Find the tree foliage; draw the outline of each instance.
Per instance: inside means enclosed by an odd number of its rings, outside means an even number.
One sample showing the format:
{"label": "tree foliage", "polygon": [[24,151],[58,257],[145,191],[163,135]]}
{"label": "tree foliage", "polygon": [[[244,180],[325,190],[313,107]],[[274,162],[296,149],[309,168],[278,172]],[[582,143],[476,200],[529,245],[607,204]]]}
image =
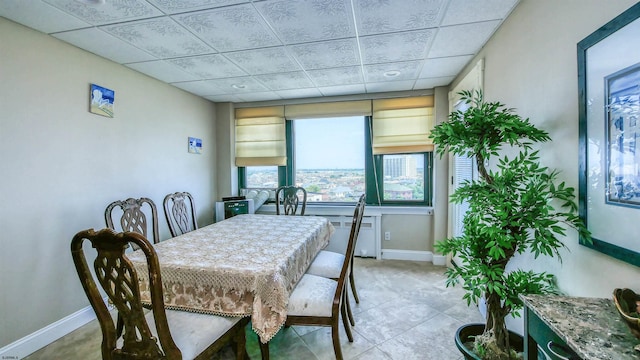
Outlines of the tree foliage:
{"label": "tree foliage", "polygon": [[[471,107],[465,111],[453,111],[447,121],[436,126],[431,135],[439,155],[447,153],[476,158],[479,178],[462,184],[451,196],[452,203],[468,203],[469,209],[463,219],[463,235],[437,242],[436,250],[444,254],[449,253],[461,259],[461,264],[447,270],[448,285],[461,284],[465,291],[464,300],[477,304],[480,298],[484,298],[487,306],[487,321],[483,338],[491,343],[489,348],[503,353],[485,354],[486,358],[508,358],[508,335],[504,321],[506,315],[516,315],[513,311],[523,307],[519,294],[541,294],[554,292],[553,275],[518,269],[507,273],[506,266],[516,253],[531,252],[536,258],[542,255],[554,257],[561,261],[561,250],[566,247],[563,242],[567,230],[573,228],[589,240],[588,232],[578,215],[575,200],[575,189],[562,182],[558,184],[558,172],[540,165],[539,151],[533,149],[532,144],[550,141],[548,133],[537,128],[500,102],[484,102],[482,92],[463,91],[460,98]],[[516,155],[510,157],[499,154],[506,145],[518,151]]]}

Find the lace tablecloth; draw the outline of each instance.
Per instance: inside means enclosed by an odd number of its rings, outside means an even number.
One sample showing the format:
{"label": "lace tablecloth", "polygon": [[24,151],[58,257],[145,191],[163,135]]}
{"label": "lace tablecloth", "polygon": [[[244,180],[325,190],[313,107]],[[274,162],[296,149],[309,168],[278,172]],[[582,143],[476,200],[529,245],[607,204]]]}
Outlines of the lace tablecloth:
{"label": "lace tablecloth", "polygon": [[[286,319],[286,312],[289,295],[318,252],[327,245],[334,228],[326,218],[311,216],[284,216],[245,214],[230,218],[154,245],[159,258],[166,308],[232,316],[251,315],[253,329],[263,342],[267,342],[279,331]],[[139,277],[143,302],[149,302],[148,275],[143,255],[138,252],[134,252],[128,256],[136,268]]]}

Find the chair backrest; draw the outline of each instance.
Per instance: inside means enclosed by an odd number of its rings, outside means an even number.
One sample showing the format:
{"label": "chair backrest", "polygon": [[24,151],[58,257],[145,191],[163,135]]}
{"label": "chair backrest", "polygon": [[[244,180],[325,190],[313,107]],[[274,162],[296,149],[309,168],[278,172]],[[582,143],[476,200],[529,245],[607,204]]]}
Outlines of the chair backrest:
{"label": "chair backrest", "polygon": [[163,201],[164,212],[170,232],[173,237],[198,229],[195,206],[193,198],[191,194],[187,192],[176,192],[166,196]]}
{"label": "chair backrest", "polygon": [[358,226],[356,232],[354,242],[354,247],[353,251],[355,254],[355,245],[357,242],[357,238],[359,234],[361,223],[362,225],[362,220],[366,204],[366,194],[362,194],[359,198],[358,203],[357,201],[356,207],[360,207],[360,212],[359,210],[357,222]]}
{"label": "chair backrest", "polygon": [[356,244],[362,221],[365,205],[365,195],[363,194],[358,201],[354,210],[350,233],[345,254],[345,258],[338,281],[338,286],[335,298],[339,300],[339,297],[345,284],[345,279],[352,264],[352,260],[354,255]]}
{"label": "chair backrest", "polygon": [[[151,232],[154,244],[160,242],[158,228],[158,218],[156,206],[152,200],[147,198],[141,198],[137,199],[131,198],[121,201],[115,201],[108,205],[105,211],[105,216],[106,226],[111,229],[117,231],[132,231],[141,234],[148,239]],[[113,212],[114,208],[119,208],[123,211],[120,220],[120,229],[116,229],[114,225]],[[142,207],[146,204],[150,207],[151,215],[151,231],[149,229],[148,220]]]}
{"label": "chair backrest", "polygon": [[[285,215],[304,215],[307,201],[307,193],[305,189],[301,187],[291,186],[284,186],[278,188],[275,195],[276,199],[276,214],[280,215],[281,213]],[[299,214],[297,214],[299,207],[300,209]]]}
{"label": "chair backrest", "polygon": [[[76,233],[71,243],[71,253],[79,277],[85,292],[97,316],[103,336],[101,348],[103,359],[181,359],[181,353],[171,337],[163,301],[163,288],[157,255],[150,242],[141,234],[134,232],[117,233],[110,229],[104,229],[97,232],[91,229]],[[145,318],[145,314],[140,299],[140,293],[137,272],[124,252],[132,243],[144,253],[147,260],[152,311],[160,344],[157,343]],[[97,281],[117,310],[124,323],[124,332],[120,342],[113,320],[98,288]],[[93,264],[95,279],[89,268],[82,244],[87,239],[97,251]]]}

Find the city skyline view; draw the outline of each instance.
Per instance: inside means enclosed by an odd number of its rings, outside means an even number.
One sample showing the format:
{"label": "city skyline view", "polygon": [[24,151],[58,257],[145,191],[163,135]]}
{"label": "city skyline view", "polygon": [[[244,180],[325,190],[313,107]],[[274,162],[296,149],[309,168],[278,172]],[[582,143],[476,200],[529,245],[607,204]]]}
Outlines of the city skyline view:
{"label": "city skyline view", "polygon": [[[337,202],[356,201],[360,195],[366,191],[365,152],[366,143],[365,130],[368,123],[363,116],[322,118],[291,120],[293,149],[294,184],[305,188],[309,194],[308,201]],[[374,170],[377,176],[383,176],[382,195],[385,201],[424,201],[424,154],[382,154],[383,169]],[[277,166],[269,167],[247,167],[247,188],[276,188],[279,183]]]}
{"label": "city skyline view", "polygon": [[[295,185],[304,187],[309,195],[308,202],[343,202],[356,201],[359,196],[366,191],[365,169],[297,169],[295,175]],[[416,164],[422,163],[423,159],[415,160],[423,154],[417,155],[395,155],[385,158],[385,168],[383,176],[383,201],[424,201],[424,167],[417,168]],[[247,188],[267,188],[274,189],[278,187],[278,167],[247,167]]]}

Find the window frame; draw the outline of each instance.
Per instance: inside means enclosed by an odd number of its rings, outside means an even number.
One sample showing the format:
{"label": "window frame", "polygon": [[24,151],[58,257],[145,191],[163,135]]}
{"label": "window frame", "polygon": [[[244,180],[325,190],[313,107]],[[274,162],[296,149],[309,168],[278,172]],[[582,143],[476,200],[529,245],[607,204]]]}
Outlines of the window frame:
{"label": "window frame", "polygon": [[374,155],[374,161],[376,165],[378,175],[377,179],[379,188],[377,197],[378,196],[382,205],[409,206],[431,206],[432,192],[433,187],[432,182],[427,180],[433,178],[432,164],[433,162],[433,152],[417,152],[419,153],[387,154],[388,155],[423,155],[423,167],[424,171],[423,178],[424,200],[384,200],[384,158],[385,154]]}
{"label": "window frame", "polygon": [[[370,205],[391,206],[402,206],[419,207],[432,206],[433,194],[433,151],[410,153],[406,154],[422,154],[424,159],[424,175],[423,179],[424,193],[424,200],[384,200],[384,173],[383,160],[384,154],[373,155],[372,140],[372,116],[363,116],[363,125],[365,128],[365,139],[364,143],[365,147],[365,183],[366,203]],[[293,123],[295,119],[285,119],[286,133],[287,166],[278,166],[278,186],[293,185],[295,176],[294,148],[295,136]],[[238,181],[240,189],[246,188],[247,180],[246,176],[247,174],[246,167],[238,167]],[[353,202],[314,202],[314,204],[323,205],[351,205]],[[306,119],[303,121],[314,121]]]}

